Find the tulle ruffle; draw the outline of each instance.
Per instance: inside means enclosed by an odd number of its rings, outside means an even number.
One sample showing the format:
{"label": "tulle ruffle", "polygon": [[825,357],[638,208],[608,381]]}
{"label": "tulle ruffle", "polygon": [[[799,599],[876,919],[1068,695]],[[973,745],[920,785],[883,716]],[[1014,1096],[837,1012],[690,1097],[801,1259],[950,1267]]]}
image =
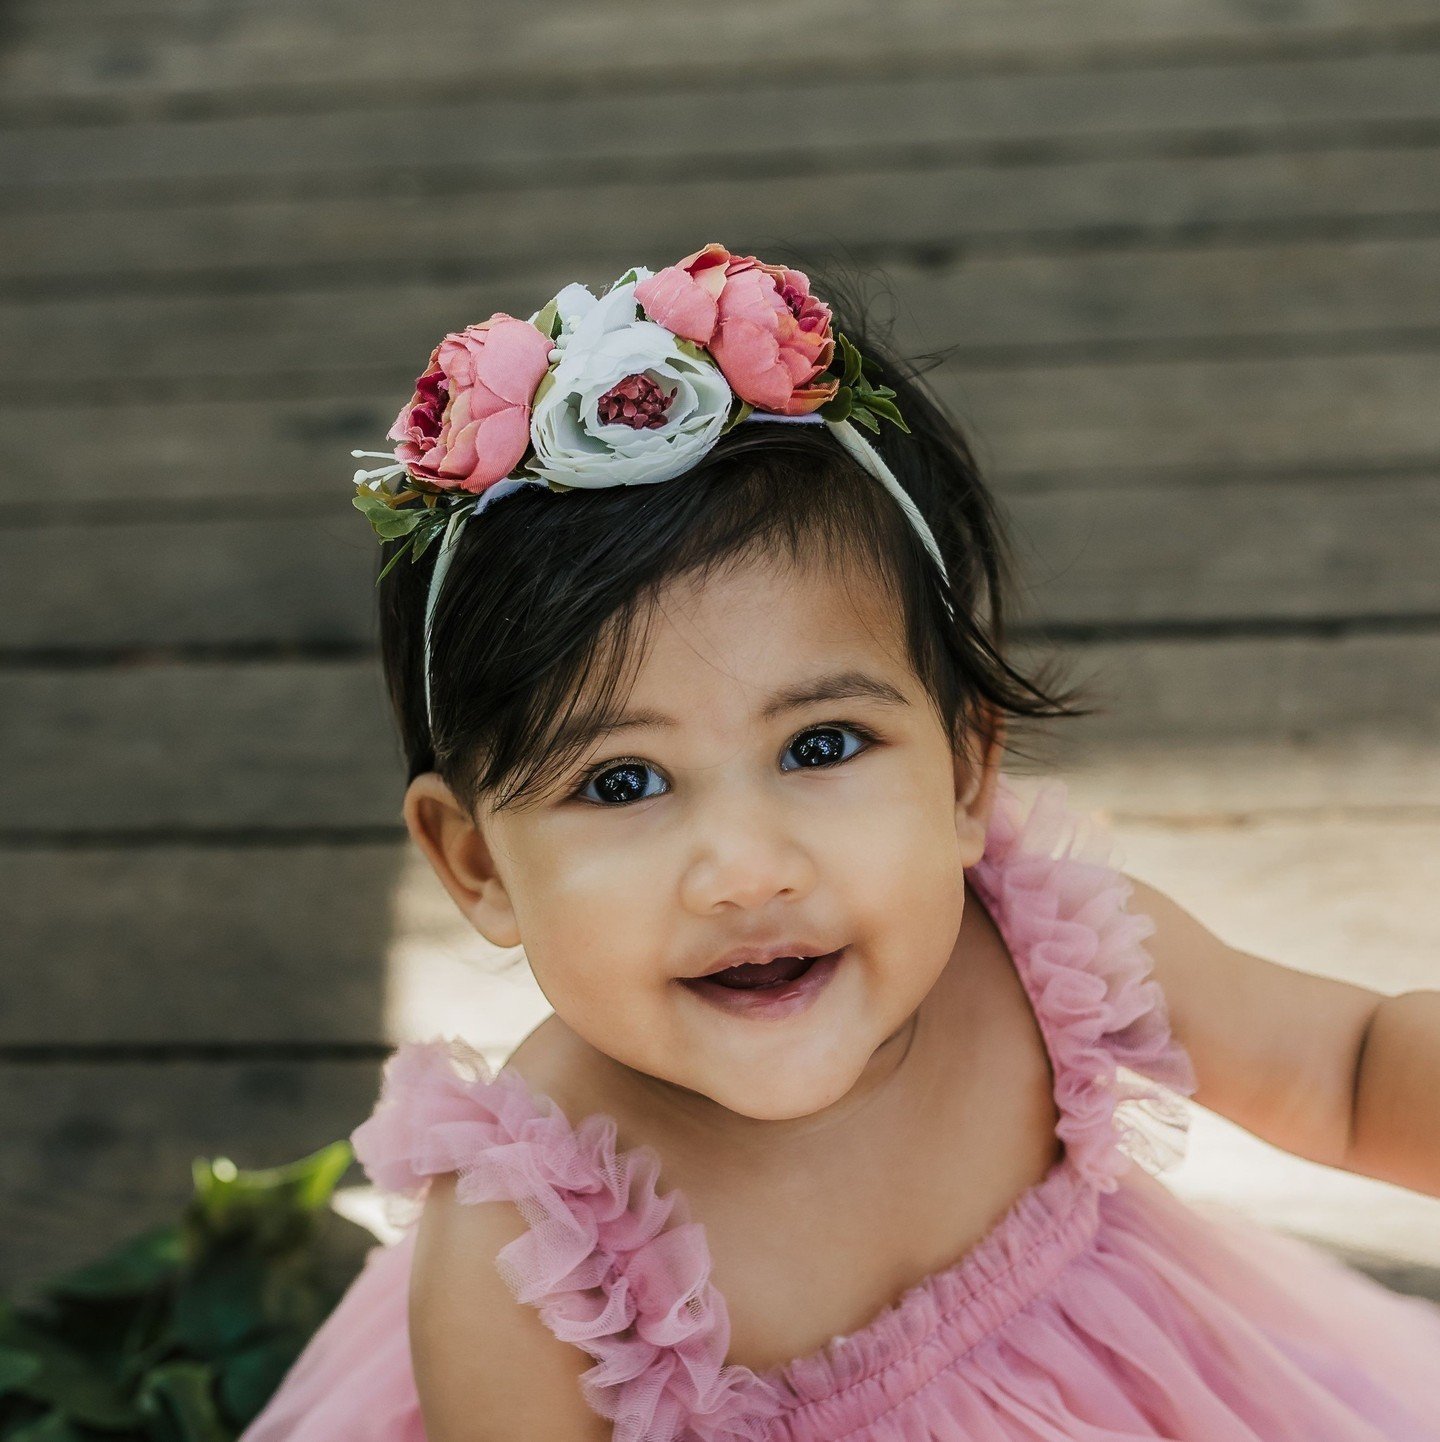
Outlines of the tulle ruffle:
{"label": "tulle ruffle", "polygon": [[516,1204],[529,1229],[496,1254],[497,1269],[516,1300],[535,1305],[550,1331],[598,1360],[579,1379],[586,1401],[598,1414],[613,1421],[615,1442],[646,1442],[683,1437],[699,1442],[727,1442],[752,1436],[754,1373],[725,1363],[731,1333],[725,1303],[709,1280],[711,1259],[701,1226],[689,1220],[683,1194],[657,1192],[659,1159],[650,1147],[617,1151],[615,1120],[597,1113],[573,1127],[554,1101],[532,1091],[517,1072],[492,1073],[482,1056],[459,1037],[403,1045],[385,1063],[380,1102],[350,1140],[374,1185],[397,1199],[386,1213],[406,1228],[417,1219],[430,1176],[455,1171],[457,1199],[466,1203],[503,1200]]}
{"label": "tulle ruffle", "polygon": [[1049,1048],[1056,1077],[1057,1130],[1080,1171],[1102,1191],[1111,1191],[1133,1160],[1157,1174],[1182,1159],[1190,1118],[1185,1100],[1198,1085],[1191,1058],[1172,1033],[1165,997],[1152,972],[1154,961],[1141,943],[1156,930],[1152,918],[1126,910],[1134,886],[1110,861],[1114,843],[1103,828],[1068,808],[1066,785],[1054,779],[1040,785],[1027,815],[1003,777],[983,857],[968,873],[1007,940]]}

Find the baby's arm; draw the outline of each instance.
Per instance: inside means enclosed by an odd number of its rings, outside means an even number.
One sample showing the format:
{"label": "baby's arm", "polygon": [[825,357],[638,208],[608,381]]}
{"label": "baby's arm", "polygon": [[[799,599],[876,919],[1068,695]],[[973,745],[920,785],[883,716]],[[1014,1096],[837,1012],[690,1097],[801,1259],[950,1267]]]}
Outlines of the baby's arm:
{"label": "baby's arm", "polygon": [[1423,990],[1386,998],[1374,1015],[1363,1045],[1361,1062],[1357,1070],[1356,1099],[1348,1169],[1440,1197],[1440,990]]}
{"label": "baby's arm", "polygon": [[1145,883],[1129,877],[1136,890],[1130,908],[1150,915],[1158,928],[1146,944],[1167,1005],[1172,1031],[1191,1056],[1199,1082],[1193,1099],[1276,1146],[1315,1161],[1440,1197],[1440,990],[1423,990],[1389,996],[1354,984],[1303,973],[1226,945],[1174,901]]}
{"label": "baby's arm", "polygon": [[495,1254],[527,1229],[516,1207],[508,1202],[461,1203],[456,1197],[454,1173],[433,1178],[418,1226],[409,1289],[409,1331],[413,1370],[426,1437],[432,1442],[514,1442],[518,1439],[564,1439],[575,1442],[608,1442],[614,1429],[583,1400],[578,1378],[594,1361],[579,1349],[558,1339],[544,1326],[535,1307],[515,1301],[495,1268]]}

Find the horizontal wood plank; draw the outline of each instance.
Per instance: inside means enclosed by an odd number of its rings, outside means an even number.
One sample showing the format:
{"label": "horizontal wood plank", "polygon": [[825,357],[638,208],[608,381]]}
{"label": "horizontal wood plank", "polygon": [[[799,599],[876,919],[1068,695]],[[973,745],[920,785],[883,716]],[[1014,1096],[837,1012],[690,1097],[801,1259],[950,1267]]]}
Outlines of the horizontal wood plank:
{"label": "horizontal wood plank", "polygon": [[580,187],[627,170],[640,177],[683,176],[694,164],[733,159],[792,169],[798,159],[848,168],[862,156],[887,156],[899,163],[1002,143],[1050,141],[1068,149],[1097,141],[1135,152],[1193,131],[1245,132],[1251,146],[1292,142],[1297,129],[1320,126],[1326,136],[1364,126],[1440,119],[1440,60],[1431,52],[1305,58],[1265,63],[1108,68],[1098,71],[894,76],[886,73],[801,85],[770,80],[710,91],[699,104],[694,90],[479,95],[380,107],[342,102],[316,114],[170,118],[101,127],[71,124],[0,133],[0,185],[21,194],[75,191],[70,204],[109,188],[200,186],[210,192],[309,178],[331,190],[343,181],[384,187],[395,169],[453,187],[463,178],[521,185],[564,172]]}
{"label": "horizontal wood plank", "polygon": [[[1440,615],[1440,577],[1431,562],[1440,521],[1440,472],[1420,478],[1358,477],[1256,485],[1248,481],[1197,486],[1081,486],[1015,494],[1008,498],[1029,621],[1092,627]],[[155,519],[123,523],[0,529],[0,610],[7,616],[5,647],[46,652],[177,646],[351,646],[376,644],[375,587],[380,548],[337,484],[334,516],[194,521]]]}
{"label": "horizontal wood plank", "polygon": [[[962,257],[937,269],[899,260],[858,276],[885,315],[893,315],[903,350],[953,349],[956,364],[1015,366],[1061,355],[1072,360],[1123,358],[1136,346],[1168,359],[1202,350],[1246,358],[1257,346],[1275,350],[1357,343],[1383,347],[1408,334],[1440,334],[1440,237],[1144,249],[1123,253]],[[8,342],[27,359],[23,371],[0,381],[0,398],[22,396],[44,403],[60,383],[101,397],[160,388],[216,392],[242,378],[253,387],[278,374],[299,385],[372,384],[405,363],[417,374],[441,334],[496,311],[527,318],[577,274],[550,267],[481,285],[412,285],[234,296],[92,297],[18,304],[7,310]],[[580,275],[597,292],[614,277]]]}
{"label": "horizontal wood plank", "polygon": [[[0,73],[0,86],[11,98],[160,96],[256,91],[269,95],[308,86],[374,86],[379,94],[397,85],[399,58],[429,86],[583,83],[622,75],[630,84],[762,72],[791,75],[801,82],[818,67],[846,66],[862,72],[897,66],[1014,64],[1017,59],[1103,62],[1116,54],[1186,55],[1207,47],[1359,41],[1434,23],[1433,6],[1426,0],[1315,0],[1272,7],[1238,6],[1218,0],[1159,6],[1151,0],[1089,0],[1083,5],[1057,6],[1044,0],[988,0],[967,6],[962,25],[945,0],[898,0],[881,10],[857,0],[795,0],[781,8],[748,0],[727,7],[724,24],[698,23],[690,12],[653,0],[630,4],[553,3],[541,12],[516,0],[476,8],[458,0],[415,0],[401,11],[378,3],[289,5],[270,0],[221,7],[174,0],[19,0],[8,18],[10,52]],[[647,42],[616,49],[617,26]]]}
{"label": "horizontal wood plank", "polygon": [[[998,485],[1148,484],[1162,479],[1333,476],[1385,470],[1429,471],[1440,454],[1440,352],[1418,347],[1409,351],[1212,361],[1191,359],[932,370],[925,380],[970,436],[982,467]],[[48,516],[134,515],[136,503],[186,504],[209,514],[274,513],[276,499],[346,507],[355,448],[379,451],[418,370],[417,364],[395,374],[390,388],[346,387],[342,376],[324,377],[322,393],[305,398],[234,399],[85,407],[75,399],[0,409],[0,445],[15,476],[50,476],[63,436],[64,487],[44,492]],[[24,517],[34,511],[36,493],[12,485],[0,499],[0,512]]]}
{"label": "horizontal wood plank", "polygon": [[0,715],[0,812],[14,825],[51,833],[111,827],[131,831],[173,826],[192,828],[398,827],[405,779],[377,661],[136,665],[90,672],[15,672],[6,678],[10,703]]}
{"label": "horizontal wood plank", "polygon": [[1113,237],[1263,228],[1440,214],[1440,149],[1356,146],[1330,150],[1022,164],[857,165],[841,174],[732,174],[717,166],[696,164],[685,178],[656,183],[542,184],[504,194],[469,191],[438,197],[421,192],[368,197],[316,197],[94,206],[80,226],[68,212],[10,210],[0,216],[0,282],[47,282],[105,277],[137,278],[238,276],[247,279],[327,268],[331,284],[364,268],[393,282],[436,271],[483,279],[503,266],[533,268],[548,260],[587,254],[617,274],[635,261],[658,266],[712,238],[745,252],[765,255],[781,243],[815,254],[843,247],[883,250],[916,246],[948,252],[974,244],[1054,243],[1098,233]]}
{"label": "horizontal wood plank", "polygon": [[334,516],[268,520],[150,521],[116,525],[0,529],[0,607],[13,607],[18,623],[6,629],[6,645],[50,650],[180,645],[371,645],[377,641],[375,576],[379,568],[379,543],[342,488],[337,486]]}
{"label": "horizontal wood plank", "polygon": [[[8,705],[0,717],[0,812],[34,835],[120,831],[351,828],[398,825],[405,779],[376,660],[291,663],[210,662],[68,671],[16,671],[7,678]],[[1345,731],[1432,735],[1440,722],[1440,647],[1433,633],[1109,643],[1078,648],[1071,657],[1073,674],[1105,710],[1066,729],[1079,745],[1159,737],[1173,742],[1298,742]]]}
{"label": "horizontal wood plank", "polygon": [[75,1046],[111,1042],[246,1042],[309,1045],[332,1042],[381,1044],[386,1038],[387,962],[396,943],[394,901],[405,857],[401,842],[310,842],[284,846],[158,846],[6,851],[7,928],[0,940],[0,972],[26,983],[9,988],[0,1015],[0,1044]]}

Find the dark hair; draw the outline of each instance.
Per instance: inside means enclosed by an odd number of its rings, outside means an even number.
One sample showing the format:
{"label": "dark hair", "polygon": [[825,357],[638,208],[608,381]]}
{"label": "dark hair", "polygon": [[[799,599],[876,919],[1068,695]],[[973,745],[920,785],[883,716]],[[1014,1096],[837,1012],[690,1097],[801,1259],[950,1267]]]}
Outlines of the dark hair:
{"label": "dark hair", "polygon": [[[495,807],[512,806],[557,780],[577,757],[555,737],[578,708],[606,714],[632,678],[658,593],[669,580],[706,574],[750,555],[859,562],[887,587],[903,613],[908,656],[956,747],[993,715],[1025,721],[1088,713],[1048,680],[1053,663],[1031,679],[1004,656],[1004,627],[1012,566],[1004,525],[962,433],[922,385],[918,368],[900,361],[874,332],[869,306],[841,303],[841,279],[817,280],[811,266],[812,289],[832,307],[832,325],[879,367],[871,382],[891,386],[910,435],[884,421],[874,444],[927,520],[945,558],[955,619],[949,620],[940,572],[892,496],[822,426],[745,422],[725,434],[691,471],[671,482],[559,492],[529,485],[497,501],[465,525],[436,603],[433,621],[432,694],[434,737],[426,725],[421,625],[438,541],[418,561],[400,560],[380,584],[381,644],[388,689],[400,729],[409,778],[434,769],[467,808],[492,795]],[[385,565],[399,542],[386,542],[376,567]]]}

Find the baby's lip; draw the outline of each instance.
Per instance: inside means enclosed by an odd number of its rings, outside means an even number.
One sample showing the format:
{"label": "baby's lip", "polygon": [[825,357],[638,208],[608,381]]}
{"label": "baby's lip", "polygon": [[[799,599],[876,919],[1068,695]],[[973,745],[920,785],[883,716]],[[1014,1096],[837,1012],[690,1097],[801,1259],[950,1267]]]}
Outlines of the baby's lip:
{"label": "baby's lip", "polygon": [[768,944],[755,944],[734,948],[708,966],[702,971],[684,979],[698,979],[739,965],[768,963],[782,957],[798,957],[813,959],[827,956],[840,949],[829,947],[812,939],[787,939]]}

